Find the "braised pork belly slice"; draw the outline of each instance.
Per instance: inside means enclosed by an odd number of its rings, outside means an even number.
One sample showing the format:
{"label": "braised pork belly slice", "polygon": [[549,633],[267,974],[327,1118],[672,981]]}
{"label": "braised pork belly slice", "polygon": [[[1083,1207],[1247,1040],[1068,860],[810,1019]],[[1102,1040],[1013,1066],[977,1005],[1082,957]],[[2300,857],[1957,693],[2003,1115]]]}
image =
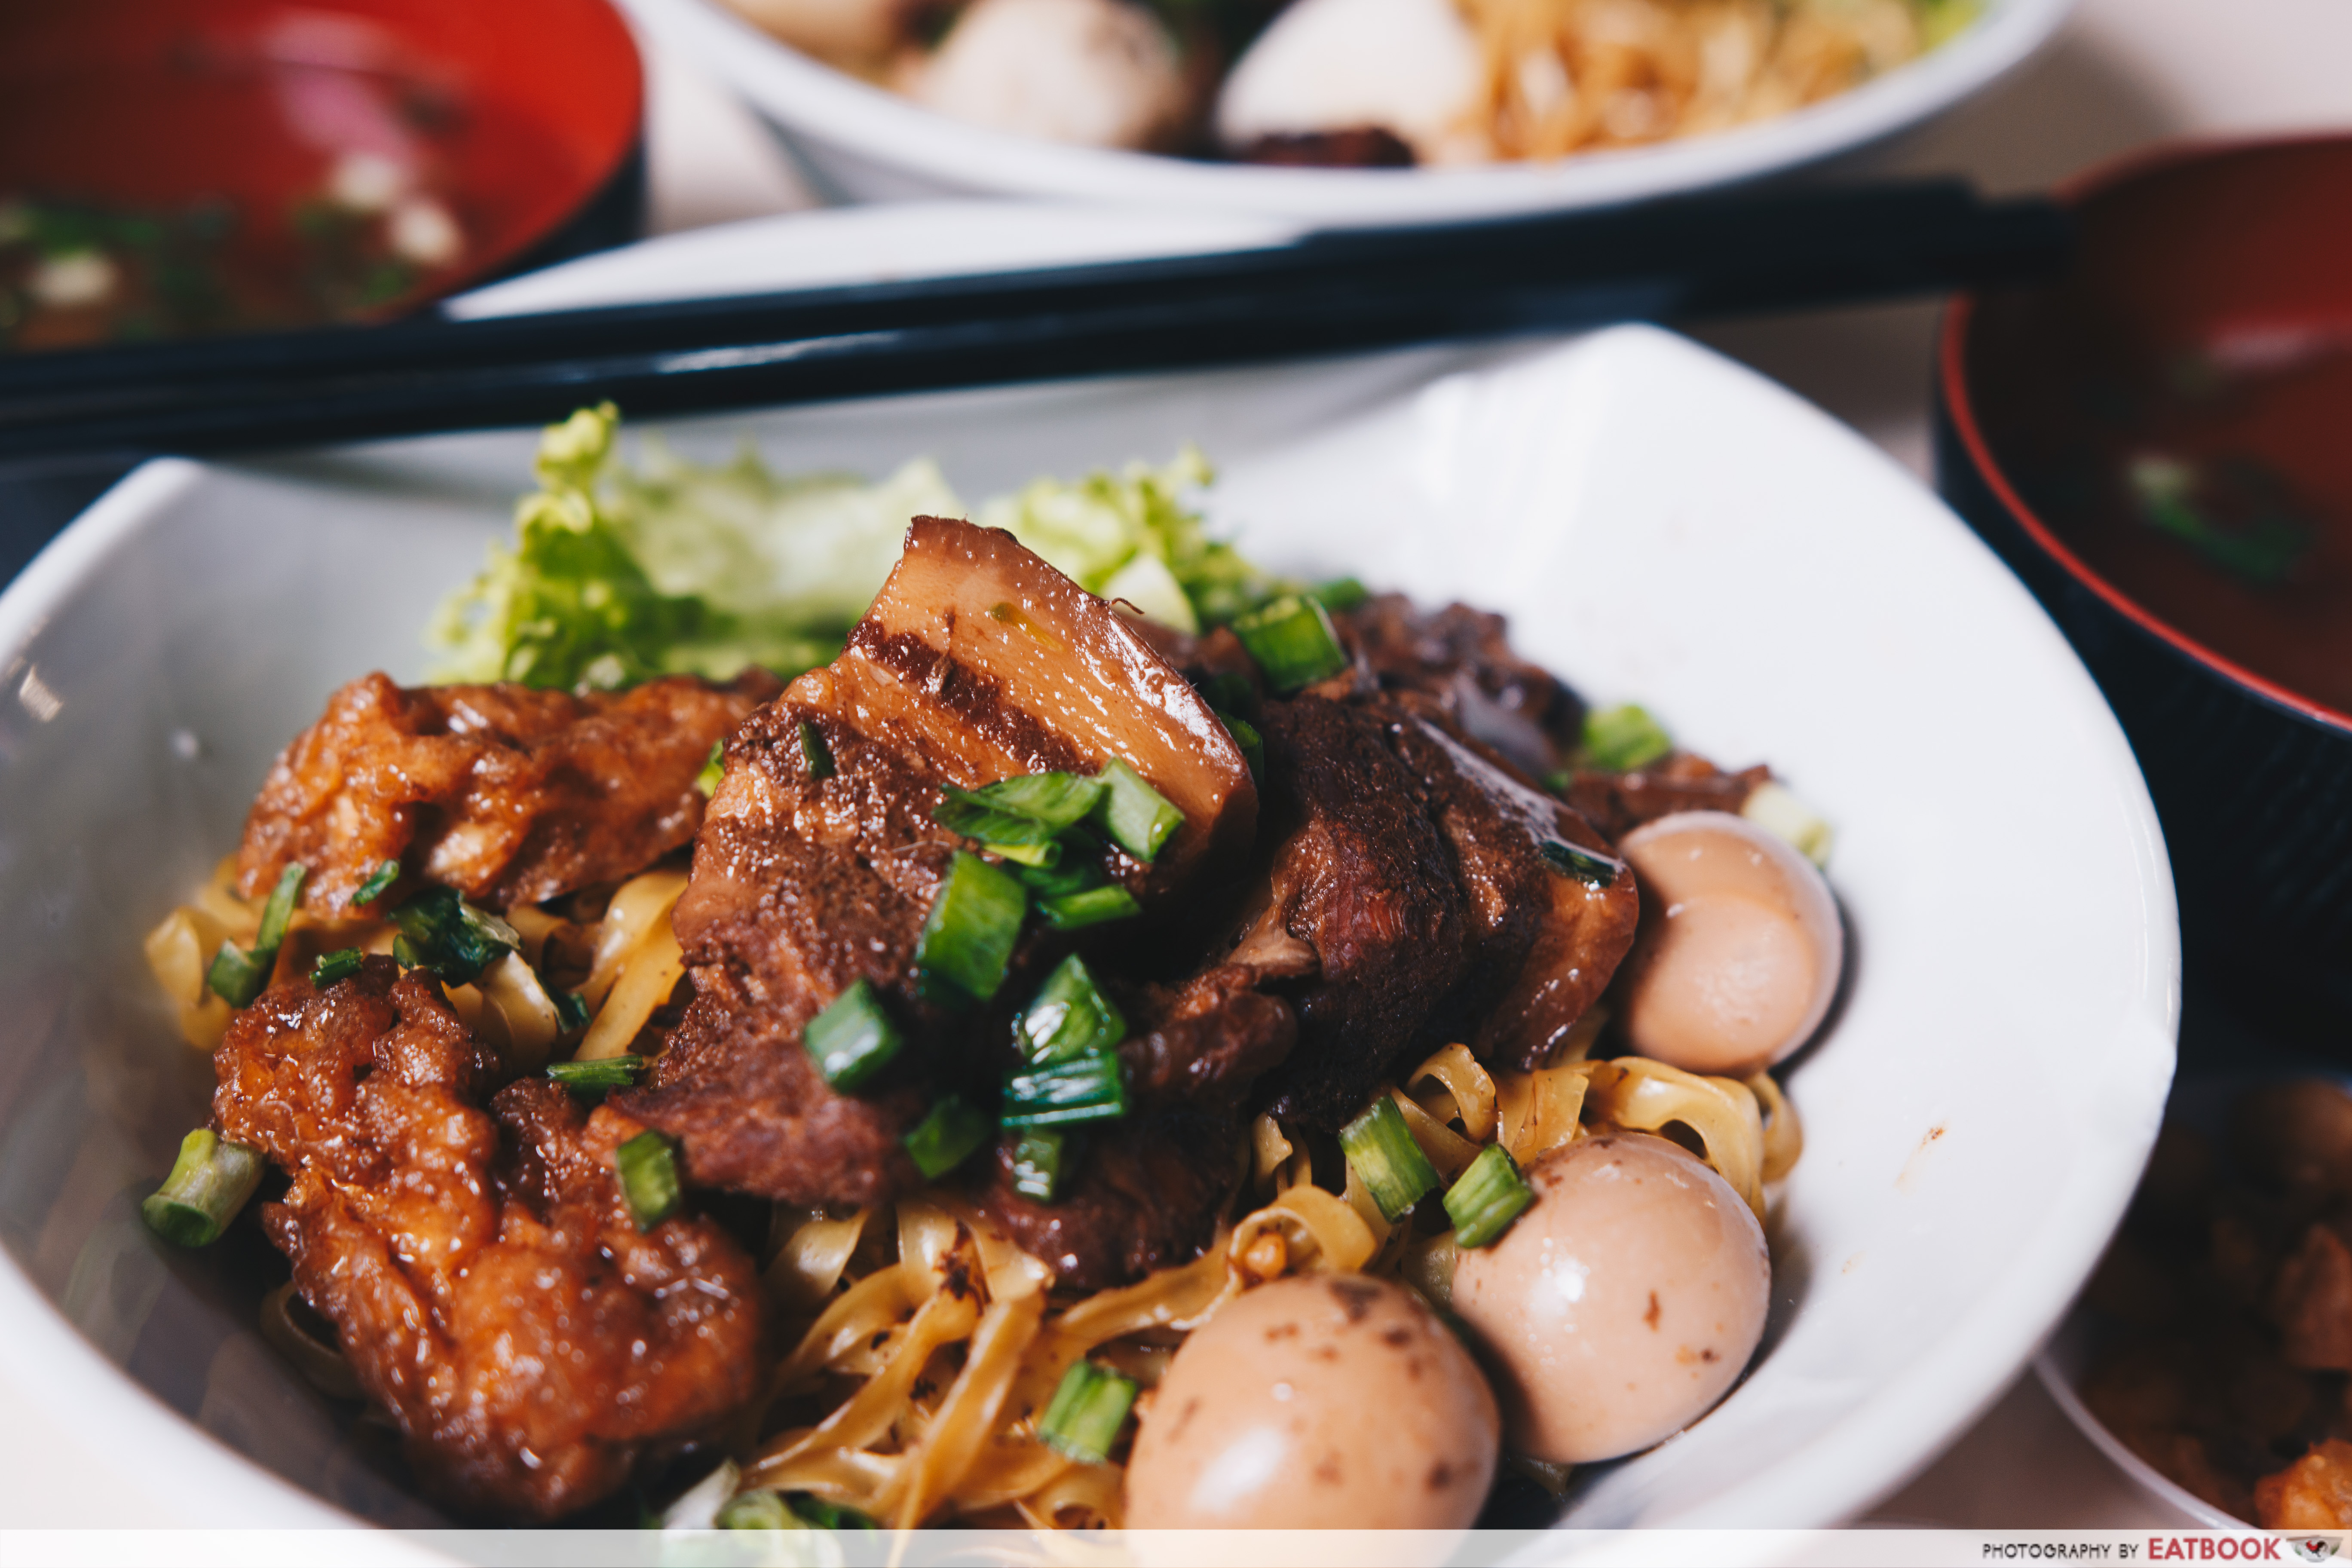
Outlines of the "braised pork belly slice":
{"label": "braised pork belly slice", "polygon": [[1344,638],[1388,700],[1424,715],[1492,750],[1537,779],[1562,768],[1580,743],[1585,709],[1576,691],[1548,671],[1521,658],[1508,645],[1505,617],[1459,604],[1423,612],[1402,595],[1381,595],[1333,617]]}
{"label": "braised pork belly slice", "polygon": [[638,1468],[716,1433],[761,1391],[767,1367],[762,1290],[751,1258],[710,1220],[680,1214],[640,1233],[616,1178],[614,1150],[642,1129],[607,1108],[586,1113],[564,1090],[541,1079],[517,1080],[491,1096],[498,1063],[420,973],[402,977],[390,959],[368,958],[359,974],[319,991],[302,978],[281,983],[236,1016],[218,1053],[215,1119],[225,1137],[263,1149],[292,1179],[286,1194],[262,1212],[306,1301],[334,1324],[357,1383],[401,1429],[407,1457],[427,1490],[468,1517],[548,1522],[614,1493]]}
{"label": "braised pork belly slice", "polygon": [[[1217,716],[1123,617],[1003,533],[952,521],[917,519],[891,578],[835,664],[803,675],[733,739],[674,921],[697,994],[646,1088],[615,1098],[617,1107],[681,1138],[694,1180],[801,1204],[878,1202],[915,1180],[898,1141],[944,1089],[992,1094],[1010,1016],[1066,948],[1062,939],[1032,927],[992,1006],[950,1006],[928,991],[915,962],[924,924],[958,851],[981,848],[932,820],[949,785],[970,790],[1018,775],[1056,771],[1093,775],[1115,759],[1129,766],[1184,816],[1150,866],[1109,847],[1101,869],[1149,909],[1239,862],[1254,833],[1257,799],[1244,760]],[[828,1089],[801,1046],[808,1023],[862,979],[906,1038],[881,1081],[851,1096]]]}
{"label": "braised pork belly slice", "polygon": [[624,692],[570,693],[508,684],[401,688],[379,672],[350,683],[332,696],[324,715],[277,758],[249,813],[238,858],[239,888],[248,898],[266,894],[289,862],[307,866],[306,907],[336,914],[385,859],[401,863],[400,892],[422,880],[449,886],[481,905],[504,909],[630,876],[693,839],[706,804],[695,783],[713,746],[778,689],[772,676],[753,670],[725,688],[686,676],[661,678]]}

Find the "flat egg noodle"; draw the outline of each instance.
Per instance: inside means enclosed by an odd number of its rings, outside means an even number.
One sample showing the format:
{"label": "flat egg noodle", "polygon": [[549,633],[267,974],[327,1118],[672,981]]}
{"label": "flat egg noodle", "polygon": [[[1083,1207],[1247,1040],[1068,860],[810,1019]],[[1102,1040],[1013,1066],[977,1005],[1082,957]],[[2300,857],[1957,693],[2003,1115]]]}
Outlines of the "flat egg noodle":
{"label": "flat egg noodle", "polygon": [[1596,1120],[1627,1131],[1655,1131],[1678,1121],[1696,1134],[1705,1149],[1704,1158],[1738,1192],[1761,1221],[1765,1218],[1763,1126],[1755,1094],[1745,1085],[1734,1079],[1702,1077],[1643,1058],[1622,1058],[1594,1064],[1590,1099]]}
{"label": "flat egg noodle", "polygon": [[[1474,1144],[1493,1141],[1496,1119],[1495,1081],[1463,1044],[1451,1044],[1424,1060],[1406,1079],[1404,1087],[1433,1121],[1443,1123],[1460,1120],[1464,1136]],[[1423,1083],[1437,1085],[1433,1091],[1423,1092]]]}
{"label": "flat egg noodle", "polygon": [[1551,1151],[1580,1136],[1582,1110],[1597,1063],[1579,1060],[1527,1073],[1504,1075],[1497,1082],[1498,1142],[1523,1169]]}
{"label": "flat egg noodle", "polygon": [[1241,1220],[1224,1254],[1239,1269],[1240,1260],[1262,1234],[1280,1235],[1294,1263],[1303,1259],[1306,1272],[1358,1272],[1372,1258],[1381,1240],[1348,1200],[1305,1181],[1280,1192],[1272,1201]]}
{"label": "flat egg noodle", "polygon": [[1769,1073],[1760,1071],[1746,1081],[1759,1103],[1764,1119],[1764,1139],[1761,1178],[1767,1184],[1784,1179],[1801,1156],[1804,1142],[1801,1120]]}
{"label": "flat egg noodle", "polygon": [[593,1008],[602,1005],[637,951],[659,925],[665,925],[688,883],[688,874],[678,870],[656,870],[630,879],[615,891],[599,925],[590,973],[580,989],[580,994]]}
{"label": "flat egg noodle", "polygon": [[821,1311],[835,1289],[863,1235],[872,1210],[865,1207],[846,1219],[835,1220],[817,1214],[793,1230],[764,1273],[764,1282],[774,1300],[788,1314],[803,1315]]}
{"label": "flat egg noodle", "polygon": [[1391,1089],[1388,1093],[1396,1105],[1409,1132],[1440,1174],[1450,1182],[1477,1156],[1478,1145],[1456,1133],[1401,1090]]}
{"label": "flat egg noodle", "polygon": [[576,1054],[576,1060],[595,1060],[625,1054],[656,1010],[667,1003],[686,972],[681,947],[672,927],[669,909],[663,909],[653,930],[628,957]]}
{"label": "flat egg noodle", "polygon": [[1032,1290],[1015,1299],[991,1302],[973,1332],[967,1360],[911,1456],[878,1500],[887,1510],[897,1491],[896,1521],[900,1530],[915,1528],[965,1475],[994,1430],[1024,1355],[1039,1331],[1045,1304],[1043,1292]]}

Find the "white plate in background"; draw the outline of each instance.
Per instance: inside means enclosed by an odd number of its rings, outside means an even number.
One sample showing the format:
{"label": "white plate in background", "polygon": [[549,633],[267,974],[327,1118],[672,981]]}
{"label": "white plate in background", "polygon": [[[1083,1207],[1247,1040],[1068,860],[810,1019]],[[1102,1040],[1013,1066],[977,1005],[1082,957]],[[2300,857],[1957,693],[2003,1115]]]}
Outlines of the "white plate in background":
{"label": "white plate in background", "polygon": [[[1790,1079],[1810,1144],[1775,1213],[1776,1310],[1764,1356],[1730,1400],[1690,1433],[1637,1458],[1580,1474],[1570,1524],[1815,1525],[1845,1519],[1922,1466],[2005,1385],[2065,1309],[2121,1213],[2155,1131],[2172,1064],[2179,953],[2167,861],[2130,753],[2088,678],[2029,597],[1944,507],[1859,437],[1756,376],[1664,331],[1633,328],[1515,346],[1434,349],[1282,366],[936,395],[706,418],[666,427],[678,449],[716,459],[753,437],[778,468],[885,469],[929,453],[965,497],[1201,443],[1223,468],[1212,516],[1267,563],[1483,603],[1512,616],[1517,644],[1601,701],[1640,698],[1685,742],[1733,766],[1765,759],[1839,826],[1832,875],[1853,931],[1850,996]],[[268,1353],[252,1327],[253,1259],[170,1253],[138,1228],[134,1207],[204,1107],[208,1066],[179,1046],[138,954],[138,937],[228,847],[267,761],[341,682],[373,666],[413,679],[425,664],[415,636],[436,597],[476,568],[526,480],[530,437],[509,433],[400,442],[259,464],[152,464],[92,509],[0,598],[0,1362],[43,1411],[206,1521],[310,1522],[319,1500],[387,1521],[433,1518],[362,1460],[341,1416]],[[677,257],[668,252],[661,291],[702,291]],[[616,258],[602,287],[625,292],[627,263]]]}

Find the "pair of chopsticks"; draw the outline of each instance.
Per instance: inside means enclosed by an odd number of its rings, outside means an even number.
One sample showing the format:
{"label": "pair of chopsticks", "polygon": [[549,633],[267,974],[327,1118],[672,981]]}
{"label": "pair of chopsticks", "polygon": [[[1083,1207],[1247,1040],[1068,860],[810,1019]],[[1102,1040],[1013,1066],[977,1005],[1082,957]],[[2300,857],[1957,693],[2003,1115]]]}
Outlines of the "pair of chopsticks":
{"label": "pair of chopsticks", "polygon": [[459,321],[441,319],[0,358],[0,460],[78,454],[220,453],[547,421],[606,397],[641,416],[1028,381],[1270,361],[1435,341],[1811,307],[2018,280],[2053,269],[2064,255],[2068,224],[2056,205],[2037,198],[1989,202],[1958,181],[1680,199],[1595,214],[1395,230],[1317,233],[1286,245],[1163,259]]}

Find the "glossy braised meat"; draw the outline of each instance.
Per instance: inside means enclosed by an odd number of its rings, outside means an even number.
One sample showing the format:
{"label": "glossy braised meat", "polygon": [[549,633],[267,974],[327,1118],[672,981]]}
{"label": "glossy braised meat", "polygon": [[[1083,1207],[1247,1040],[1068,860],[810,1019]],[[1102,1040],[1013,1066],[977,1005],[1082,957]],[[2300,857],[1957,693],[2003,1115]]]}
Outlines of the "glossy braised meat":
{"label": "glossy braised meat", "polygon": [[1387,730],[1401,715],[1377,703],[1343,703],[1311,696],[1265,704],[1258,727],[1264,742],[1269,828],[1279,834],[1262,907],[1234,953],[1245,964],[1263,953],[1270,973],[1312,970],[1280,987],[1297,1009],[1298,1039],[1287,1060],[1265,1079],[1266,1107],[1283,1121],[1333,1131],[1355,1115],[1470,970],[1473,919],[1446,841],[1430,813],[1422,785],[1391,751]]}
{"label": "glossy braised meat", "polygon": [[1770,768],[1760,764],[1735,773],[1725,772],[1702,757],[1678,752],[1648,767],[1620,773],[1581,768],[1574,773],[1569,792],[1570,802],[1601,833],[1613,842],[1646,823],[1680,812],[1706,810],[1739,813],[1753,791],[1771,779]]}
{"label": "glossy braised meat", "polygon": [[[984,1096],[1008,1009],[1028,994],[1064,949],[1058,938],[1032,927],[994,1008],[953,1012],[923,997],[913,962],[922,927],[956,848],[970,845],[930,820],[945,784],[971,788],[1020,773],[1098,771],[1114,756],[1129,763],[1186,816],[1150,868],[1108,849],[1104,869],[1150,905],[1239,858],[1254,834],[1257,798],[1242,755],[1213,712],[1124,618],[1000,531],[919,518],[889,581],[835,664],[805,674],[732,742],[674,924],[697,986],[695,1002],[646,1089],[616,1098],[617,1106],[681,1138],[694,1180],[799,1204],[876,1203],[916,1180],[898,1142],[943,1085],[961,1079]],[[872,983],[908,1041],[883,1087],[844,1097],[824,1086],[800,1047],[806,1024],[860,978]]]}
{"label": "glossy braised meat", "polygon": [[1297,1015],[1286,1001],[1256,989],[1265,977],[1264,971],[1228,963],[1214,967],[1175,987],[1147,985],[1126,1006],[1130,1036],[1119,1047],[1131,1100],[1142,1107],[1181,1104],[1222,1111],[1238,1110],[1255,1081],[1286,1059],[1298,1038]]}
{"label": "glossy braised meat", "polygon": [[1425,613],[1400,595],[1381,595],[1335,617],[1346,638],[1390,700],[1429,716],[1495,751],[1534,779],[1561,769],[1580,741],[1585,707],[1576,692],[1548,671],[1519,658],[1508,645],[1505,617],[1456,603]]}
{"label": "glossy braised meat", "polygon": [[400,688],[380,672],[350,683],[333,695],[323,716],[277,758],[249,814],[238,858],[239,889],[249,898],[266,893],[289,861],[310,868],[302,901],[315,910],[336,913],[385,858],[402,862],[404,888],[425,880],[452,887],[478,903],[501,910],[632,875],[694,838],[705,804],[694,784],[714,745],[778,689],[772,678],[754,670],[724,688],[686,676],[661,678],[625,692],[579,694],[510,685]]}
{"label": "glossy braised meat", "polygon": [[263,1149],[293,1180],[262,1216],[309,1303],[334,1324],[358,1383],[400,1427],[410,1461],[429,1490],[467,1516],[547,1522],[614,1492],[637,1468],[716,1433],[764,1388],[764,1299],[752,1259],[710,1220],[679,1215],[639,1234],[617,1184],[613,1150],[640,1128],[607,1108],[590,1113],[542,1079],[513,1082],[483,1105],[499,1072],[495,1055],[467,1032],[426,977],[374,957],[353,977],[319,991],[300,978],[279,984],[236,1017],[216,1057],[215,1121],[226,1137]]}
{"label": "glossy braised meat", "polygon": [[1065,1194],[1049,1205],[1024,1195],[1013,1187],[1011,1137],[1001,1140],[991,1159],[976,1160],[970,1181],[981,1210],[1026,1252],[1055,1268],[1057,1286],[1093,1290],[1137,1280],[1154,1269],[1191,1262],[1214,1237],[1221,1215],[1240,1184],[1244,1128],[1237,1116],[1177,1107],[1156,1112],[1139,1111],[1122,1123],[1080,1133],[1082,1153]]}

